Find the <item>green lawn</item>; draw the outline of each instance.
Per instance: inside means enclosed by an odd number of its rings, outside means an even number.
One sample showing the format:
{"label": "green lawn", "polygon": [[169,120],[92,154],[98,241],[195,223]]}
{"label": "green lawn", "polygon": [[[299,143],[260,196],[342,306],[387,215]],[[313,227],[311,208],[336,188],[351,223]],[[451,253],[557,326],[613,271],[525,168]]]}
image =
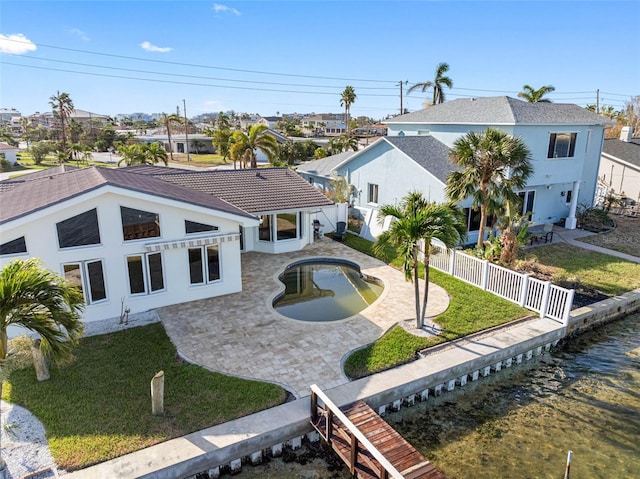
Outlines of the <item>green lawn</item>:
{"label": "green lawn", "polygon": [[[38,384],[32,367],[12,373],[9,381],[4,383],[3,399],[24,406],[39,418],[45,426],[52,453],[58,466],[67,470],[77,470],[176,437],[280,404],[285,401],[286,393],[281,387],[272,384],[240,379],[208,371],[200,367],[176,359],[176,351],[160,323],[115,333],[82,339],[76,351],[76,360],[72,365],[58,369],[52,368],[50,380]],[[151,415],[150,380],[161,369],[165,374],[165,416],[155,417]]]}
{"label": "green lawn", "polygon": [[[531,315],[531,312],[512,303],[432,268],[429,280],[445,289],[451,298],[448,309],[434,320],[442,327],[441,336],[434,338],[415,337],[400,327],[395,327],[377,341],[366,347],[355,352],[346,359],[344,368],[347,375],[352,378],[362,377],[414,360],[417,351],[434,345]],[[372,243],[354,235],[347,235],[345,243],[349,246],[372,256]],[[391,261],[397,265],[398,259]]]}
{"label": "green lawn", "polygon": [[618,295],[636,288],[640,288],[640,264],[634,263],[612,256],[591,251],[565,244],[561,243],[538,247],[526,251],[523,256],[523,260],[534,261],[549,266],[553,269],[555,276],[567,279],[574,279],[586,286],[597,290],[607,295]]}

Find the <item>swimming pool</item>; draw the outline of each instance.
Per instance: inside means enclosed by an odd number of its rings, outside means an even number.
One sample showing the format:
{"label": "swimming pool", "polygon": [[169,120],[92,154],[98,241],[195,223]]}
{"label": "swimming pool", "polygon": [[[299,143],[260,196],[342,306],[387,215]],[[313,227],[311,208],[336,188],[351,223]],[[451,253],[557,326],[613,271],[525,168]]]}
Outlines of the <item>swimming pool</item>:
{"label": "swimming pool", "polygon": [[300,261],[289,265],[279,277],[285,288],[284,292],[274,300],[273,307],[279,313],[290,318],[304,321],[317,322],[324,322],[341,320],[354,315],[368,307],[379,297],[383,290],[382,282],[375,278],[362,274],[358,266],[346,260],[326,259],[317,259]]}

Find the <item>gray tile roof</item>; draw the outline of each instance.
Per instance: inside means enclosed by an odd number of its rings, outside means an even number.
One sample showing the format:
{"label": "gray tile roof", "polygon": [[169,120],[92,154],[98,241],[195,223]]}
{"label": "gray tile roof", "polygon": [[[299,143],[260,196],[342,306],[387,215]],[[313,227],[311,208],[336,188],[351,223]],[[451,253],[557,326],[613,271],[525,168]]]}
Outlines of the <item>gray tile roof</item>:
{"label": "gray tile roof", "polygon": [[552,103],[531,103],[505,96],[497,97],[466,99],[458,99],[440,104],[418,111],[395,117],[384,122],[390,124],[422,123],[427,124],[477,124],[496,125],[503,124],[512,125],[519,124],[580,125],[605,125],[614,123],[609,120],[574,104]]}
{"label": "gray tile roof", "polygon": [[603,152],[611,156],[627,162],[640,168],[640,138],[632,138],[630,142],[626,142],[618,139],[604,139]]}
{"label": "gray tile roof", "polygon": [[[166,168],[159,168],[162,181],[171,183],[213,195],[249,212],[253,213],[319,207],[334,204],[326,196],[289,168],[270,168],[231,170],[188,171],[174,169],[174,173],[167,175]],[[155,174],[152,170],[137,169],[137,173],[148,175]]]}
{"label": "gray tile roof", "polygon": [[356,152],[350,150],[339,154],[329,156],[324,158],[303,163],[296,167],[296,171],[299,172],[322,177],[330,178],[338,165],[352,157]]}
{"label": "gray tile roof", "polygon": [[0,225],[49,206],[57,204],[93,190],[109,185],[208,208],[239,216],[253,218],[249,213],[221,199],[204,192],[176,185],[168,187],[167,183],[155,176],[138,174],[121,169],[90,167],[37,178],[17,183],[10,189],[0,190]]}
{"label": "gray tile roof", "polygon": [[449,149],[446,145],[431,136],[393,136],[391,137],[386,137],[385,140],[404,153],[445,184],[450,171],[451,172],[457,169],[448,159]]}

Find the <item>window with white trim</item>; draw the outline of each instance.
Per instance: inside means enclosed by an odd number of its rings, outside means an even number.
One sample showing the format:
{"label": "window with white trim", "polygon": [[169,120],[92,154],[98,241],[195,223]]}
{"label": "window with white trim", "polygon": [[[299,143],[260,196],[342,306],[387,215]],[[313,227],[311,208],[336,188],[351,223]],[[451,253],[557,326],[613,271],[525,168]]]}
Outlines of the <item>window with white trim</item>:
{"label": "window with white trim", "polygon": [[190,281],[191,284],[202,284],[214,282],[221,279],[220,257],[218,245],[211,245],[195,248],[188,248],[188,254]]}
{"label": "window with white trim", "polygon": [[89,260],[64,264],[63,269],[65,279],[81,290],[84,296],[87,304],[92,304],[106,300],[107,296],[102,260]]}
{"label": "window with white trim", "polygon": [[368,203],[377,204],[378,202],[379,185],[370,183],[368,185]]}
{"label": "window with white trim", "polygon": [[147,238],[160,237],[160,233],[159,214],[121,206],[121,217],[123,232],[123,237],[125,241]]}
{"label": "window with white trim", "polygon": [[529,191],[519,192],[518,194],[522,203],[521,215],[529,214],[533,215],[535,199],[535,193],[534,189]]}
{"label": "window with white trim", "polygon": [[162,255],[159,253],[149,253],[138,255],[131,255],[126,257],[129,283],[129,289],[131,294],[148,294],[158,292],[165,289],[162,259]]}
{"label": "window with white trim", "polygon": [[185,234],[194,234],[198,233],[218,231],[219,229],[217,226],[206,224],[185,220]]}
{"label": "window with white trim", "polygon": [[577,135],[577,133],[551,133],[550,136],[548,152],[548,158],[569,158],[574,157]]}
{"label": "window with white trim", "polygon": [[23,254],[27,252],[25,237],[23,236],[16,239],[0,244],[0,256],[12,255],[19,254]]}
{"label": "window with white trim", "polygon": [[66,248],[83,246],[100,244],[101,242],[97,214],[97,209],[93,209],[57,223],[56,226],[59,248]]}

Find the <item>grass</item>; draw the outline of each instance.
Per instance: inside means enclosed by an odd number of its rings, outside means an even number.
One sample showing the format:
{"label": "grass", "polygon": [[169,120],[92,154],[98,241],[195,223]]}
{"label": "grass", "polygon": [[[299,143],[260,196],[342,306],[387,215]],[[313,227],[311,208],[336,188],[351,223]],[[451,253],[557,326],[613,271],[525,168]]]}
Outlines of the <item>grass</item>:
{"label": "grass", "polygon": [[[37,383],[32,367],[13,373],[3,387],[3,399],[26,407],[44,423],[53,457],[60,468],[72,471],[82,468],[180,436],[283,403],[287,393],[281,388],[272,384],[241,379],[207,371],[203,368],[176,359],[176,351],[160,323],[115,333],[82,339],[76,351],[76,361],[69,366],[52,369],[50,381]],[[161,369],[165,374],[165,416],[155,417],[151,415],[150,380]]]}
{"label": "grass", "polygon": [[[531,312],[512,303],[432,268],[430,274],[430,281],[444,288],[450,296],[450,303],[448,309],[434,320],[443,328],[439,337],[428,338],[415,336],[396,326],[375,342],[355,352],[348,357],[344,366],[345,374],[352,378],[363,377],[413,360],[419,350],[518,319],[530,315]],[[353,235],[347,235],[345,241],[347,245],[366,254],[372,255],[372,242]],[[391,263],[397,266],[398,260],[394,259]],[[424,277],[423,270],[420,277]]]}
{"label": "grass", "polygon": [[526,251],[522,258],[526,261],[534,261],[551,267],[556,277],[569,278],[575,278],[579,283],[608,295],[618,295],[636,288],[640,288],[640,264],[630,262],[613,256],[586,250],[573,246],[559,243],[546,246],[537,247]]}
{"label": "grass", "polygon": [[223,157],[218,154],[202,154],[190,153],[189,155],[190,161],[187,161],[187,155],[180,153],[173,153],[174,162],[170,162],[170,156],[168,156],[169,166],[176,164],[184,165],[185,164],[193,166],[206,167],[217,166],[227,164],[232,164],[231,160],[224,161]]}

